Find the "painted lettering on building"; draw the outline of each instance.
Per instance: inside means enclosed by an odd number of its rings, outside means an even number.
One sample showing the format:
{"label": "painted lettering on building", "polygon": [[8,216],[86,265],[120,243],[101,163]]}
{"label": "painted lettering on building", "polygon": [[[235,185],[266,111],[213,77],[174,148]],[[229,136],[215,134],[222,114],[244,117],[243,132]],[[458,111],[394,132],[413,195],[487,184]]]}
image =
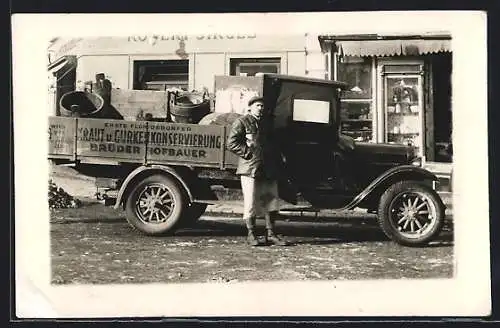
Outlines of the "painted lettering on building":
{"label": "painted lettering on building", "polygon": [[234,35],[232,34],[207,34],[205,35],[190,36],[186,35],[154,35],[146,36],[148,35],[136,36],[129,36],[128,39],[129,42],[148,42],[154,45],[158,42],[165,41],[176,41],[199,40],[235,40],[252,39],[256,38],[256,34],[249,34],[245,35],[239,34]]}

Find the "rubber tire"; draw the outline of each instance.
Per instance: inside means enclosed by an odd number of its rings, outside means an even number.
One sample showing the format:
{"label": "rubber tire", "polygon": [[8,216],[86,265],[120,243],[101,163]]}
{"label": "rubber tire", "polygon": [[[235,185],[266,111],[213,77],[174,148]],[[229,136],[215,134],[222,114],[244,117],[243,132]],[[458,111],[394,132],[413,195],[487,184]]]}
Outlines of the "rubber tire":
{"label": "rubber tire", "polygon": [[[127,222],[134,228],[147,235],[164,235],[173,233],[177,228],[181,226],[183,217],[186,215],[187,203],[185,195],[182,188],[176,180],[165,175],[153,175],[144,179],[133,188],[127,199],[125,209]],[[175,203],[174,210],[171,217],[166,222],[157,224],[149,224],[145,223],[138,218],[135,212],[135,203],[140,193],[147,185],[159,183],[164,185],[170,190]]]}
{"label": "rubber tire", "polygon": [[[400,181],[390,186],[381,196],[378,211],[378,219],[379,225],[387,237],[400,245],[417,247],[424,246],[437,237],[442,230],[444,223],[445,210],[442,202],[438,194],[432,188],[417,181]],[[403,191],[417,191],[426,194],[431,200],[433,202],[436,209],[437,221],[432,229],[426,234],[420,238],[407,238],[400,234],[398,230],[394,228],[390,221],[389,208],[392,200]]]}

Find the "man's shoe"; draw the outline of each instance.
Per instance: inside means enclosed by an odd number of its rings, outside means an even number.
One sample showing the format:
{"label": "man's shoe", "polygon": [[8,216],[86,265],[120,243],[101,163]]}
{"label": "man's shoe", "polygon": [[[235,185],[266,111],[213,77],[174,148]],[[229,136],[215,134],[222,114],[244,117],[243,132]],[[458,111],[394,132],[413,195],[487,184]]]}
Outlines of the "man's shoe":
{"label": "man's shoe", "polygon": [[277,246],[287,246],[288,244],[287,242],[273,233],[268,233],[265,238],[266,238],[266,244],[269,243],[273,244]]}
{"label": "man's shoe", "polygon": [[247,241],[248,245],[253,246],[259,246],[260,244],[259,240],[258,240],[254,234],[255,233],[249,233],[247,237]]}

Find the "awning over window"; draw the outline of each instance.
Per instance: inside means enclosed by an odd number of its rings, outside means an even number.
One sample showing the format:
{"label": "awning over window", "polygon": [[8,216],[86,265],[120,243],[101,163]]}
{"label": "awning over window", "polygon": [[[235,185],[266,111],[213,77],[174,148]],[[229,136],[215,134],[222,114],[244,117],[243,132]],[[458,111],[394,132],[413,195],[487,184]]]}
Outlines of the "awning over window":
{"label": "awning over window", "polygon": [[399,40],[386,40],[338,41],[335,42],[338,51],[340,55],[349,56],[386,56],[409,55],[421,55],[430,53],[445,52],[451,52],[451,40],[439,39],[417,39],[407,40],[401,39]]}
{"label": "awning over window", "polygon": [[53,63],[49,64],[48,69],[49,72],[56,75],[60,78],[65,75],[71,70],[76,68],[77,64],[77,60],[76,56],[64,56],[59,59]]}

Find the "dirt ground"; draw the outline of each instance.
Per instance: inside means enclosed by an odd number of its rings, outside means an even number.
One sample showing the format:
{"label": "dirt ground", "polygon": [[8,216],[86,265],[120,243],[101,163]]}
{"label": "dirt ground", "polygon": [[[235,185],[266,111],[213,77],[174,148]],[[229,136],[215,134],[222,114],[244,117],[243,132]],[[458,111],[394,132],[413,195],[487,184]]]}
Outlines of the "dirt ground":
{"label": "dirt ground", "polygon": [[134,230],[126,223],[123,213],[98,204],[87,203],[82,209],[57,210],[52,213],[51,222],[52,282],[56,284],[84,283],[88,284],[196,282],[229,282],[256,280],[297,280],[431,278],[445,278],[453,276],[453,234],[450,226],[446,227],[439,239],[427,247],[419,248],[404,247],[387,240],[373,218],[337,218],[322,222],[305,222],[291,217],[277,224],[278,232],[286,236],[292,245],[285,247],[270,246],[250,247],[245,244],[245,227],[240,217],[203,217],[195,227],[179,231],[174,236],[158,237],[145,236]]}

